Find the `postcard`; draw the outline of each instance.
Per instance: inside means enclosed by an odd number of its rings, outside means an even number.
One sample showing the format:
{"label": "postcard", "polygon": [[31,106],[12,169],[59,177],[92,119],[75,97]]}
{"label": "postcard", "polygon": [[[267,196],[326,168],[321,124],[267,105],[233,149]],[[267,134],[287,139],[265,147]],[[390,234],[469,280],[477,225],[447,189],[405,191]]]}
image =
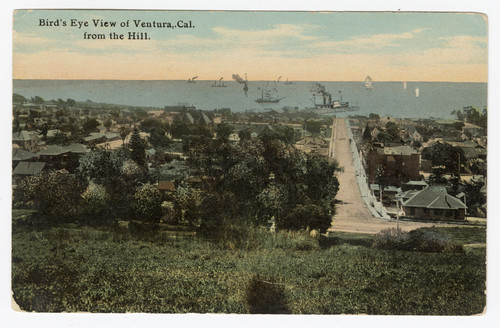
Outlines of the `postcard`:
{"label": "postcard", "polygon": [[24,312],[283,314],[338,314],[465,316],[485,314],[486,302],[488,20],[485,14],[457,12],[222,11],[113,10],[36,10],[16,10],[13,14],[12,179],[12,308]]}

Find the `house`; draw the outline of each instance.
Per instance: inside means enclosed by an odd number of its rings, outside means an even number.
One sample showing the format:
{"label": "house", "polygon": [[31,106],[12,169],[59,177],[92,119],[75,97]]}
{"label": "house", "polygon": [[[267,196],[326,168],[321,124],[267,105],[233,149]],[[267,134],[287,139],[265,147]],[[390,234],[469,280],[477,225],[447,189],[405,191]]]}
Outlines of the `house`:
{"label": "house", "polygon": [[193,116],[189,113],[183,113],[181,116],[181,120],[185,123],[190,125],[195,123]]}
{"label": "house", "polygon": [[64,146],[54,145],[48,146],[44,149],[40,150],[37,154],[39,160],[47,163],[47,166],[56,169],[66,169],[70,172],[74,171],[78,165],[78,163],[80,156],[90,151],[85,145],[79,144],[70,144],[72,145]]}
{"label": "house", "polygon": [[328,153],[329,141],[325,140],[324,138],[316,137],[306,137],[299,141],[295,144],[296,148],[304,152],[305,153],[310,153],[324,155],[326,156]]}
{"label": "house", "polygon": [[403,208],[406,217],[429,220],[465,220],[465,213],[467,206],[459,199],[448,194],[445,187],[441,186],[430,186],[416,193],[410,198],[403,203]]}
{"label": "house", "polygon": [[173,181],[160,181],[159,180],[157,188],[164,196],[173,192],[176,190]]}
{"label": "house", "polygon": [[421,180],[422,181],[414,181],[412,180],[402,184],[401,189],[402,187],[402,191],[416,190],[420,190],[425,189],[428,185],[425,181]]}
{"label": "house", "polygon": [[39,145],[39,141],[38,136],[36,132],[34,132],[23,130],[24,131],[15,132],[13,133],[12,142],[18,145],[22,148],[30,152],[34,152],[38,151]]}
{"label": "house", "polygon": [[197,115],[194,116],[194,124],[203,125],[210,125],[212,122],[212,120],[204,113],[200,111],[199,111]]}
{"label": "house", "polygon": [[230,134],[228,139],[230,140],[228,141],[239,142],[240,140],[240,138],[238,133],[233,132],[233,133]]}
{"label": "house", "polygon": [[33,153],[20,148],[14,148],[12,154],[12,160],[13,162],[28,161],[37,157],[37,155]]}
{"label": "house", "polygon": [[13,173],[14,176],[23,177],[35,175],[39,173],[45,168],[46,164],[47,163],[41,162],[24,162],[22,161],[14,168]]}

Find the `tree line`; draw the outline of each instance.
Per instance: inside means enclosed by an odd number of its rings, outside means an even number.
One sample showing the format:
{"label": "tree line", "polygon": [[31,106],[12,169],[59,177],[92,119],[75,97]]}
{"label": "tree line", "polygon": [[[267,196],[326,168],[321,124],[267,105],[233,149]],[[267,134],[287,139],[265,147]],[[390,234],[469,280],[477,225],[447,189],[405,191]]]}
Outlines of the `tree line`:
{"label": "tree line", "polygon": [[245,138],[237,142],[229,142],[228,137],[233,129],[227,125],[221,125],[218,129],[217,139],[202,137],[190,147],[187,163],[192,174],[188,177],[175,181],[175,191],[167,195],[160,193],[155,183],[155,178],[149,174],[145,153],[146,143],[140,136],[138,130],[134,130],[129,143],[116,151],[95,149],[81,157],[75,174],[63,174],[56,172],[44,172],[25,179],[14,191],[14,206],[29,206],[37,210],[46,223],[73,222],[108,224],[117,219],[142,221],[153,226],[162,221],[174,224],[190,225],[207,236],[215,234],[224,227],[239,225],[274,225],[278,229],[317,229],[323,231],[329,228],[334,210],[334,199],[338,189],[338,182],[334,174],[338,164],[321,156],[301,153],[292,145],[295,141],[292,128],[279,127],[262,131],[258,139]]}

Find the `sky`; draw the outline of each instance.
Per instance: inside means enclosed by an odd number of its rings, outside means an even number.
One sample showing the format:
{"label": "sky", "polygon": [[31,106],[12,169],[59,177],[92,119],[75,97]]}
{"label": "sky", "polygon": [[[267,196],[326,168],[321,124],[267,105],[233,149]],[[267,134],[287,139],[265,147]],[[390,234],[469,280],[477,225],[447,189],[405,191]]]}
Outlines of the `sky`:
{"label": "sky", "polygon": [[[196,76],[202,80],[231,79],[232,74],[248,75],[248,80],[275,80],[280,76],[284,79],[310,81],[363,81],[368,74],[376,81],[423,81],[488,82],[488,25],[486,15],[469,13],[339,12],[163,11],[43,10],[17,10],[13,16],[13,78],[18,79],[107,79],[130,80],[184,80]],[[191,23],[192,28],[172,28],[136,27],[134,20],[144,22],[169,22],[174,26],[179,21]],[[150,40],[127,40],[129,32],[145,32]],[[93,19],[117,23],[115,27],[95,27]],[[105,39],[84,39],[84,33],[104,35]],[[110,40],[110,32],[124,35],[124,40]],[[70,26],[72,20],[88,22],[90,26]],[[46,26],[48,21],[59,20],[59,26]],[[128,27],[120,27],[120,23],[128,23]]]}

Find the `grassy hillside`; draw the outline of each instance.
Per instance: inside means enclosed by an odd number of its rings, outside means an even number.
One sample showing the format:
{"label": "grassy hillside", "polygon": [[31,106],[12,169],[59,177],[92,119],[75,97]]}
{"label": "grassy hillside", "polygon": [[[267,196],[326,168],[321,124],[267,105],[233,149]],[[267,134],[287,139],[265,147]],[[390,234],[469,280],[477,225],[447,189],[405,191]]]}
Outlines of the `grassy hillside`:
{"label": "grassy hillside", "polygon": [[[246,235],[247,241],[239,246],[215,244],[183,231],[161,231],[154,233],[136,233],[124,227],[105,228],[70,225],[56,227],[38,228],[26,224],[28,213],[19,212],[13,226],[12,282],[15,300],[23,310],[44,312],[75,311],[105,312],[218,313],[241,313],[260,312],[336,314],[340,313],[450,315],[467,315],[481,313],[485,306],[485,248],[468,248],[462,253],[431,253],[375,250],[371,247],[372,237],[367,235],[335,233],[328,238],[314,239],[306,232],[271,234],[255,227]],[[467,231],[474,242],[481,239],[485,229]]]}

